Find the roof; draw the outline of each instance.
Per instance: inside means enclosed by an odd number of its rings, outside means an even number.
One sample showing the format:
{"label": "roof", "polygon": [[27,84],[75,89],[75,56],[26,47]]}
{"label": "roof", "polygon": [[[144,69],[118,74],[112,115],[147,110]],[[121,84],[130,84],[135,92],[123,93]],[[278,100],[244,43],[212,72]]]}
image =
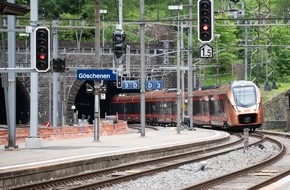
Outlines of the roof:
{"label": "roof", "polygon": [[14,4],[15,3],[10,3],[2,1],[0,1],[0,15],[20,15],[18,16],[24,15],[30,11],[30,9],[23,6]]}

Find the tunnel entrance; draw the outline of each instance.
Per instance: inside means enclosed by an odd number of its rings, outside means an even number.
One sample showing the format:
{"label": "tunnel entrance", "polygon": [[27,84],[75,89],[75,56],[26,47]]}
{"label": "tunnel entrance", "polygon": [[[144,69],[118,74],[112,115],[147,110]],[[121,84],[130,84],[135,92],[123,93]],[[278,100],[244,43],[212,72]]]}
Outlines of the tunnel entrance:
{"label": "tunnel entrance", "polygon": [[[94,120],[94,94],[86,92],[86,84],[88,84],[93,87],[95,82],[91,81],[85,81],[81,86],[78,91],[75,100],[74,104],[76,108],[75,111],[77,111],[77,119],[87,119],[90,124],[92,124]],[[111,99],[117,94],[121,93],[140,92],[140,90],[133,90],[135,91],[129,90],[124,90],[116,88],[116,86],[115,82],[105,82],[103,83],[107,85],[107,88],[106,99],[102,100],[101,98],[100,103],[100,118],[104,118],[106,114],[110,115],[115,113],[111,113]]]}
{"label": "tunnel entrance", "polygon": [[[22,82],[17,79],[16,80],[16,124],[28,124],[30,119],[30,96],[26,88],[23,84]],[[6,111],[5,98],[4,89],[2,86],[2,82],[0,77],[0,79],[0,124],[7,125],[7,118]]]}

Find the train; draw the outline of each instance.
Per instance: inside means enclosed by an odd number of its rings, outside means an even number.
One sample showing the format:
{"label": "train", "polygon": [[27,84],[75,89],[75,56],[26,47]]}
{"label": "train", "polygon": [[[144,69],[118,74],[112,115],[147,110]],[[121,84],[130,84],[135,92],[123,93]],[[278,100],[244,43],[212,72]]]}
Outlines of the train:
{"label": "train", "polygon": [[[252,131],[254,131],[262,125],[264,120],[263,108],[261,92],[258,86],[251,81],[241,80],[239,81],[235,81],[219,86],[203,87],[198,89],[194,89],[192,95],[192,107],[193,113],[191,117],[193,125],[197,127],[203,126],[207,126],[231,129],[240,129],[248,128]],[[177,116],[177,100],[178,98],[176,89],[165,89],[161,90],[149,91],[145,93],[145,118],[146,124],[153,125],[167,125],[176,126]],[[125,120],[129,122],[136,123],[140,123],[140,101],[141,97],[140,93],[136,93],[132,94],[119,94],[111,99],[111,113],[117,113],[119,119]],[[182,122],[189,120],[190,116],[188,116],[187,111],[188,103],[185,101],[182,104],[181,118]],[[188,92],[183,93],[184,100],[189,100],[188,99]]]}

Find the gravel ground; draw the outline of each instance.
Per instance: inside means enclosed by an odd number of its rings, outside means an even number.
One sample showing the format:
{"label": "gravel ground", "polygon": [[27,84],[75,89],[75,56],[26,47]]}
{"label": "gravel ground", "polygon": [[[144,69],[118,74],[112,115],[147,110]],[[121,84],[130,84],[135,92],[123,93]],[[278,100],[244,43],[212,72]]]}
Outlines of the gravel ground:
{"label": "gravel ground", "polygon": [[109,188],[103,188],[106,190],[148,190],[158,190],[181,189],[199,183],[203,181],[223,175],[258,163],[262,161],[271,157],[279,152],[278,148],[269,142],[265,142],[259,146],[255,146],[250,147],[247,151],[242,150],[238,150],[225,155],[221,155],[217,157],[200,162],[195,163],[182,166],[176,169],[170,171],[157,174],[145,177],[140,178],[137,180],[127,182],[113,186]]}

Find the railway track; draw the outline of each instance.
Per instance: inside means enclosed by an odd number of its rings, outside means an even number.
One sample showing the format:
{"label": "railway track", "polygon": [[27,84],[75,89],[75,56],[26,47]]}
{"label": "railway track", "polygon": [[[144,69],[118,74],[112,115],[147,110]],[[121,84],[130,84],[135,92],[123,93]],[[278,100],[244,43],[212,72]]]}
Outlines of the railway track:
{"label": "railway track", "polygon": [[[217,182],[221,184],[215,186],[211,186],[210,189],[219,190],[223,190],[228,188],[225,187],[232,187],[235,189],[243,189],[252,190],[261,189],[265,186],[265,189],[272,189],[274,188],[270,185],[276,182],[275,186],[276,188],[284,184],[279,184],[278,180],[282,179],[285,177],[290,175],[290,167],[289,163],[290,157],[289,152],[286,151],[290,149],[290,144],[289,140],[290,136],[277,133],[265,132],[259,132],[268,136],[266,137],[275,143],[278,144],[281,149],[280,153],[274,157],[254,167],[245,169],[245,170],[231,180],[226,182],[222,182],[225,176],[221,176],[221,179],[215,180]],[[193,187],[187,189],[198,189]]]}
{"label": "railway track", "polygon": [[[226,174],[210,180],[205,181],[183,189],[186,190],[194,190],[205,189],[224,190],[229,188],[234,189],[242,189],[240,190],[250,189],[252,190],[261,188],[267,183],[272,183],[271,174],[276,173],[277,171],[277,165],[280,160],[286,153],[286,149],[282,141],[273,138],[265,137],[265,141],[269,141],[277,145],[280,150],[278,154],[262,162],[234,172]],[[265,175],[268,175],[269,179],[265,180]],[[258,185],[254,185],[258,183]],[[282,166],[283,167],[286,165]]]}
{"label": "railway track", "polygon": [[[129,127],[129,128],[137,131],[138,132],[142,131],[141,130],[141,126],[136,124],[131,124],[127,126]],[[148,126],[145,126],[146,129],[149,129],[155,131],[159,130],[155,127],[151,126],[146,125]]]}
{"label": "railway track", "polygon": [[[162,158],[134,163],[112,168],[100,170],[69,177],[37,183],[29,185],[15,187],[10,189],[55,189],[98,189],[107,187],[119,183],[149,175],[163,171],[167,171],[189,163],[196,162],[214,157],[218,155],[225,154],[238,149],[243,149],[243,139],[241,135],[235,135],[236,140],[229,143],[213,147],[208,148],[204,148],[197,150],[173,156],[164,157]],[[260,143],[265,140],[264,136],[260,134],[256,134],[251,137],[251,144],[254,145]]]}

